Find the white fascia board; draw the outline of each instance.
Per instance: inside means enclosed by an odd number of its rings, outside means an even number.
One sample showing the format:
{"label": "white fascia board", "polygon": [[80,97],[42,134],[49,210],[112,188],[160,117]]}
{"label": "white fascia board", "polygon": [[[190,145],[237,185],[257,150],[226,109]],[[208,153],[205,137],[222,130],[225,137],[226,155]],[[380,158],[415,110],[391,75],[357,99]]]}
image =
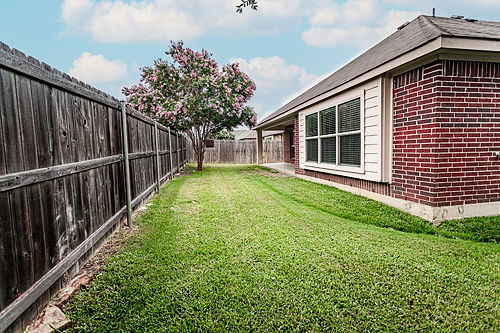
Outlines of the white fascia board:
{"label": "white fascia board", "polygon": [[442,39],[441,47],[444,48],[462,50],[480,51],[495,52],[500,52],[500,40],[470,38],[443,36]]}

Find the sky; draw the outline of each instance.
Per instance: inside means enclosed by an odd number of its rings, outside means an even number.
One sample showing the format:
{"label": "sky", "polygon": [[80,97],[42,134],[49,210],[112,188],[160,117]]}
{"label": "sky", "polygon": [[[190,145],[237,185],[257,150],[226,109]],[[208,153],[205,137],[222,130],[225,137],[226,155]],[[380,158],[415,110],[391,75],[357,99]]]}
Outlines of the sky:
{"label": "sky", "polygon": [[234,8],[241,0],[63,0],[0,0],[0,41],[83,81],[119,99],[124,99],[120,88],[138,83],[142,67],[152,65],[155,59],[164,58],[171,41],[183,40],[186,46],[196,50],[207,49],[221,66],[229,62],[240,62],[240,68],[256,82],[257,90],[248,104],[254,107],[260,120],[397,30],[398,26],[422,14],[431,15],[434,7],[438,16],[448,17],[455,14],[482,20],[500,21],[500,0],[258,0],[258,11],[247,9],[240,15]]}

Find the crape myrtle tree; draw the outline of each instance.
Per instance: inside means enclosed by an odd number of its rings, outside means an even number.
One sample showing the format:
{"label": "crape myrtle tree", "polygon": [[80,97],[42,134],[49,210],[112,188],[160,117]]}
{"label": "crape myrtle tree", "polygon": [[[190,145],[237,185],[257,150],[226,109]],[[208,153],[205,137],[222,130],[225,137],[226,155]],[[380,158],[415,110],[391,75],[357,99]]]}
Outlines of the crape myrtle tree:
{"label": "crape myrtle tree", "polygon": [[197,170],[201,172],[207,140],[212,133],[216,133],[222,130],[230,130],[235,127],[244,124],[250,127],[255,126],[257,117],[252,108],[244,105],[252,96],[256,88],[255,83],[243,72],[239,68],[238,63],[231,63],[219,68],[212,55],[205,50],[198,52],[185,48],[182,41],[171,43],[170,49],[165,53],[172,58],[172,62],[160,59],[154,61],[154,66],[143,68],[141,82],[137,85],[123,88],[122,92],[126,95],[128,104],[140,112],[156,119],[161,123],[174,129],[185,132],[192,141],[194,150],[197,156]]}

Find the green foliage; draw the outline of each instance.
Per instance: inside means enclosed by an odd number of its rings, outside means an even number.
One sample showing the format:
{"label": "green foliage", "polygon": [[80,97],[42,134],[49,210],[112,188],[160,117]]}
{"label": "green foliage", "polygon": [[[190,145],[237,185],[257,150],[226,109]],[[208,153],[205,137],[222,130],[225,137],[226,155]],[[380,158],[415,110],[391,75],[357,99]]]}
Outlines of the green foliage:
{"label": "green foliage", "polygon": [[222,130],[218,132],[211,134],[210,139],[213,140],[235,140],[235,135],[227,130]]}
{"label": "green foliage", "polygon": [[241,0],[241,3],[235,7],[238,8],[235,10],[239,13],[242,13],[244,8],[246,7],[250,7],[253,10],[257,10],[258,5],[257,4],[257,0]]}
{"label": "green foliage", "polygon": [[[354,215],[334,203],[325,204],[321,202],[323,195],[330,195],[332,201],[341,200],[360,210],[356,215],[368,215],[364,221],[376,219],[402,221],[410,216],[379,205],[362,208],[369,202],[337,190],[327,191],[313,184],[250,166],[207,166],[203,172],[196,172],[168,183],[152,201],[152,206],[137,221],[141,231],[120,254],[115,255],[106,268],[88,287],[81,289],[68,305],[67,313],[73,322],[72,331],[93,332],[125,331],[130,332],[211,331],[224,332],[272,331],[403,332],[441,331],[446,332],[497,332],[499,328],[500,287],[499,282],[500,245],[444,238],[420,233],[402,232],[341,217],[337,214]],[[296,192],[306,192],[307,196],[297,197]],[[317,201],[307,201],[315,196]]]}

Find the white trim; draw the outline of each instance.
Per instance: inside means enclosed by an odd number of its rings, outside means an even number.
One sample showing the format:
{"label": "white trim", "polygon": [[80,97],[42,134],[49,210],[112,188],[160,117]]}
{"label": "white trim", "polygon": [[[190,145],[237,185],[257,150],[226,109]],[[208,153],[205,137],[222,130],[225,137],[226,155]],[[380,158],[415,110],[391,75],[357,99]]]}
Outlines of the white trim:
{"label": "white trim", "polygon": [[381,78],[383,86],[381,90],[381,126],[380,130],[381,136],[381,156],[380,161],[381,165],[380,182],[392,183],[392,163],[393,147],[392,148],[393,139],[393,77],[387,75]]}
{"label": "white trim", "polygon": [[[351,176],[352,178],[352,173],[363,174],[365,173],[363,169],[365,168],[345,165],[337,165],[329,163],[317,163],[309,161],[306,161],[304,165],[304,169],[317,171],[321,172],[325,172],[325,170],[343,171],[347,173],[344,175]],[[340,173],[336,173],[334,174],[339,174],[340,176]]]}
{"label": "white trim", "polygon": [[[360,99],[360,149],[361,147],[360,155],[361,153],[360,160],[360,171],[365,174],[365,155],[366,151],[365,142],[365,131],[366,133],[365,124],[365,112],[366,104],[365,106],[366,100],[366,88],[363,88],[362,91]],[[378,96],[378,100],[380,101],[380,96]],[[340,144],[340,139],[339,141],[339,146]],[[339,152],[340,150],[340,145],[339,147]]]}
{"label": "white trim", "polygon": [[390,184],[392,184],[393,166],[393,143],[394,137],[393,133],[394,131],[393,127],[394,121],[394,99],[393,93],[394,89],[394,81],[392,77],[390,79],[390,89],[389,93],[390,97],[390,105],[388,109],[389,113],[389,120],[388,133],[389,141],[388,145],[389,149],[388,148],[389,154],[389,162],[387,170],[388,170],[388,180]]}
{"label": "white trim", "polygon": [[446,220],[485,216],[493,216],[500,215],[500,202],[459,205],[453,206],[434,207],[385,195],[350,186],[337,183],[313,177],[296,174],[296,177],[306,180],[335,187],[348,192],[367,197],[406,212],[423,218],[437,225]]}
{"label": "white trim", "polygon": [[488,51],[499,52],[500,48],[500,40],[494,40],[471,38],[463,38],[459,37],[443,36],[441,42],[441,47],[443,48],[458,49],[465,50]]}

